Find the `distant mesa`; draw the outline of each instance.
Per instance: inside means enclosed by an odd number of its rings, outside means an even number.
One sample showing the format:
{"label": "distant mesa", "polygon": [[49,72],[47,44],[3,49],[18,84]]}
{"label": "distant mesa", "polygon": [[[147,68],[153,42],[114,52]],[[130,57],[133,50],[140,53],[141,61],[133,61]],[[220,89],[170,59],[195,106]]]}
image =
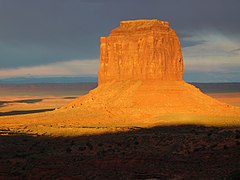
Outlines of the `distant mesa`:
{"label": "distant mesa", "polygon": [[101,37],[100,48],[100,64],[98,82],[98,87],[86,95],[78,98],[70,104],[61,109],[79,108],[80,111],[88,111],[89,113],[104,112],[110,116],[120,117],[125,116],[128,118],[145,116],[148,117],[152,116],[156,118],[159,114],[174,113],[189,113],[212,114],[219,115],[231,111],[239,113],[239,110],[235,110],[235,107],[221,103],[214,99],[204,94],[198,89],[182,80],[183,72],[183,60],[180,43],[176,33],[169,25],[169,23],[159,20],[132,20],[128,21],[121,21],[119,27],[113,29],[109,36],[105,37]]}

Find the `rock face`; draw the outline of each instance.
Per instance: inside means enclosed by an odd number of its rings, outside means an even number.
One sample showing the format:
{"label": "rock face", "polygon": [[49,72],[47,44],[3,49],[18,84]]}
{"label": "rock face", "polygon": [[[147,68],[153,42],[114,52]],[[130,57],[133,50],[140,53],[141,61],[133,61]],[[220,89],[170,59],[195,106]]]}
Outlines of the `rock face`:
{"label": "rock face", "polygon": [[99,80],[99,84],[113,81],[134,80],[141,80],[145,81],[152,80],[166,80],[175,81],[182,80],[183,72],[183,60],[179,41],[175,31],[169,27],[169,23],[158,20],[133,20],[131,21],[122,21],[119,26],[112,31],[108,37],[101,37],[100,48],[100,61]]}

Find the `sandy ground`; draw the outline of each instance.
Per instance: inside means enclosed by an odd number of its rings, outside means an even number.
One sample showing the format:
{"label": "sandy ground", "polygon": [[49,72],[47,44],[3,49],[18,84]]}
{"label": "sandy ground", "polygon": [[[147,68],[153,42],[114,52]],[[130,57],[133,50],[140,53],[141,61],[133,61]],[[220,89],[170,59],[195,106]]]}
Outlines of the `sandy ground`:
{"label": "sandy ground", "polygon": [[216,99],[221,102],[229,104],[236,106],[240,106],[240,92],[234,92],[232,93],[206,93],[210,96]]}
{"label": "sandy ground", "polygon": [[71,102],[76,97],[71,97],[65,96],[67,97],[61,96],[3,96],[5,97],[0,97],[0,102],[2,102],[2,104],[0,104],[0,111],[1,113],[15,111],[24,111],[35,110],[48,109],[52,109],[59,108]]}
{"label": "sandy ground", "polygon": [[[0,113],[5,113],[15,111],[16,113],[20,111],[39,110],[43,110],[59,108],[68,104],[74,100],[75,96],[3,96],[1,97],[0,98],[0,102],[2,102],[2,104],[0,104]],[[216,99],[221,102],[229,104],[236,106],[240,106],[240,93],[236,92],[234,93],[208,93],[208,95]]]}
{"label": "sandy ground", "polygon": [[[10,130],[14,132],[32,134],[58,136],[66,135],[71,136],[91,134],[97,134],[117,132],[124,132],[133,127],[152,127],[162,125],[186,124],[205,125],[210,126],[214,125],[221,126],[229,126],[239,124],[239,117],[232,116],[227,114],[223,116],[214,115],[196,114],[167,113],[161,114],[151,117],[146,114],[139,113],[138,117],[133,117],[130,122],[128,116],[131,111],[124,113],[119,112],[116,114],[112,114],[105,110],[102,111],[91,109],[81,111],[81,108],[74,108],[67,111],[59,111],[55,112],[54,109],[62,107],[72,102],[75,97],[71,96],[5,96],[1,98],[0,117],[1,127],[1,131]],[[209,93],[208,95],[213,97],[222,102],[237,106],[240,105],[240,93]],[[51,111],[53,112],[44,112],[46,111]]]}

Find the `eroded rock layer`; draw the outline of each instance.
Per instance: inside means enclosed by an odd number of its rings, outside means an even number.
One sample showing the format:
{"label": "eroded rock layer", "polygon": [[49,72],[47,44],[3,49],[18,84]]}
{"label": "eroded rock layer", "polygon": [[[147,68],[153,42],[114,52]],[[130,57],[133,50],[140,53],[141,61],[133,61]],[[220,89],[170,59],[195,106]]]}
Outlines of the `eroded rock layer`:
{"label": "eroded rock layer", "polygon": [[169,23],[158,20],[133,20],[131,21],[122,21],[119,26],[112,31],[108,37],[101,37],[100,48],[100,61],[99,80],[99,84],[113,81],[130,80],[145,80],[143,81],[152,80],[182,80],[183,70],[183,60],[179,41],[175,31],[169,27]]}

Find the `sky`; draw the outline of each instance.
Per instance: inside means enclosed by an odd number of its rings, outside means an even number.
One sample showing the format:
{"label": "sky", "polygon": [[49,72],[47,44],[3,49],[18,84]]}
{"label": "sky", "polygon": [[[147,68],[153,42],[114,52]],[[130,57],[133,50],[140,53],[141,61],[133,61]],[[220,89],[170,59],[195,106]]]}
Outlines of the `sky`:
{"label": "sky", "polygon": [[157,19],[168,21],[173,29],[176,30],[181,43],[185,67],[184,80],[192,82],[240,82],[240,15],[239,11],[240,5],[240,0],[126,0],[15,0],[0,0],[0,79],[20,77],[51,77],[62,76],[66,77],[75,76],[97,76],[99,61],[99,40],[101,36],[107,36],[113,28],[117,27],[122,20],[139,19]]}

